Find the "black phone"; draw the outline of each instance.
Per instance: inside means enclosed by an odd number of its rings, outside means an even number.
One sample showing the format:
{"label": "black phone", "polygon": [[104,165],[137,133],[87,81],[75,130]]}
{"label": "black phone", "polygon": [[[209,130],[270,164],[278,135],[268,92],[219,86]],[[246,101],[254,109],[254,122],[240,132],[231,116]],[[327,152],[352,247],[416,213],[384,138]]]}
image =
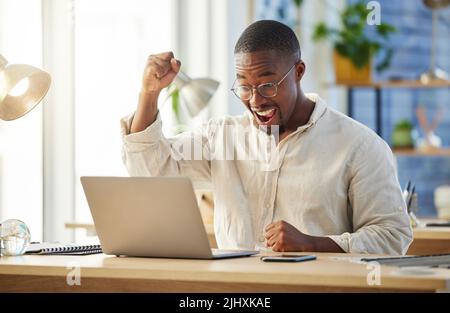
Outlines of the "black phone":
{"label": "black phone", "polygon": [[260,259],[265,262],[300,262],[307,261],[316,260],[316,256],[312,255],[279,255],[277,256],[262,256]]}

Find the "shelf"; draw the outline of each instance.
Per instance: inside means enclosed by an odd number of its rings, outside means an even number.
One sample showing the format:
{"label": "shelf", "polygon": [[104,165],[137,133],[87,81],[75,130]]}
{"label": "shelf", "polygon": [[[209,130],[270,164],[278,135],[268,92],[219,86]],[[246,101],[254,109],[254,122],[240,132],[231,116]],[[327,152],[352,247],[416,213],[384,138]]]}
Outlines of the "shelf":
{"label": "shelf", "polygon": [[381,81],[370,83],[331,83],[327,85],[332,86],[356,87],[379,88],[442,88],[446,87],[450,88],[450,81],[439,80],[433,81],[427,84],[423,84],[421,81],[415,80],[400,80],[396,81]]}
{"label": "shelf", "polygon": [[[383,114],[382,101],[382,93],[383,89],[426,89],[432,89],[443,88],[450,89],[450,80],[433,80],[426,84],[423,83],[419,80],[392,80],[388,81],[380,81],[361,83],[324,83],[328,87],[345,87],[347,90],[347,115],[352,118],[354,114],[354,107],[353,94],[357,88],[371,88],[375,93],[375,113],[374,117],[375,121],[375,132],[381,137],[383,137],[382,130],[382,118]],[[447,156],[449,152],[437,153],[433,152],[431,155],[443,155]],[[413,152],[408,154],[418,154]],[[430,152],[425,154],[430,156]],[[423,155],[425,153],[419,153]]]}
{"label": "shelf", "polygon": [[395,149],[393,150],[394,154],[395,154],[399,156],[450,156],[450,148],[444,148],[440,149],[421,150],[415,149]]}

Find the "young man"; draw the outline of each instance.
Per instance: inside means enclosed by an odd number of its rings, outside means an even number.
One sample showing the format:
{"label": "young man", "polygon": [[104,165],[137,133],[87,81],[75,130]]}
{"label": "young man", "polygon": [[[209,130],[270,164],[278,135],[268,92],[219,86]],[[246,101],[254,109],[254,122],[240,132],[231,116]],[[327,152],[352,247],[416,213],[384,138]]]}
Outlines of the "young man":
{"label": "young man", "polygon": [[[348,117],[328,107],[317,94],[304,94],[300,83],[307,67],[302,60],[298,40],[290,28],[276,21],[258,21],[249,26],[240,37],[235,47],[236,80],[233,89],[248,111],[242,116],[213,119],[200,131],[188,133],[169,139],[162,135],[160,118],[157,108],[157,99],[160,92],[171,83],[179,71],[181,63],[169,52],[150,56],[144,73],[137,111],[129,117],[122,119],[123,137],[123,158],[130,175],[167,176],[189,176],[197,187],[205,183],[212,184],[215,196],[214,227],[219,248],[262,249],[268,247],[275,251],[303,251],[404,254],[412,240],[412,231],[397,177],[392,153],[387,144],[371,130]],[[201,148],[193,158],[190,148],[181,152],[178,147],[187,145]],[[219,157],[225,148],[226,157]],[[230,136],[234,141],[230,146]]]}

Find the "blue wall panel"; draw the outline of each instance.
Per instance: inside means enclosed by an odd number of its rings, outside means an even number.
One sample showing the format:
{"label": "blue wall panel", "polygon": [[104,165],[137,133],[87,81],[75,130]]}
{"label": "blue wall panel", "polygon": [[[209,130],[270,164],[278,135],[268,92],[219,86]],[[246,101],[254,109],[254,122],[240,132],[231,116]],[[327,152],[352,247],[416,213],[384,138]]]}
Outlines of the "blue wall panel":
{"label": "blue wall panel", "polygon": [[[395,78],[408,79],[417,79],[421,73],[428,69],[431,52],[431,11],[419,0],[380,0],[382,17],[382,21],[395,25],[399,31],[392,36],[392,41],[395,51],[391,66],[387,71],[374,74],[374,80],[386,80]],[[417,106],[426,105],[429,122],[441,106],[445,109],[444,117],[436,132],[441,138],[444,146],[450,147],[450,89],[387,89],[383,91],[383,102],[382,136],[389,144],[392,131],[395,123],[402,119],[409,119],[414,123],[416,135],[422,136],[415,113]],[[420,216],[432,216],[436,214],[433,197],[435,188],[443,184],[450,184],[450,157],[433,157],[399,156],[397,158],[400,183],[404,186],[409,179],[415,182],[419,197]],[[450,73],[450,7],[438,12],[439,17],[437,43],[437,65]],[[365,90],[359,90],[354,94],[355,112],[354,118],[374,129],[374,95]]]}

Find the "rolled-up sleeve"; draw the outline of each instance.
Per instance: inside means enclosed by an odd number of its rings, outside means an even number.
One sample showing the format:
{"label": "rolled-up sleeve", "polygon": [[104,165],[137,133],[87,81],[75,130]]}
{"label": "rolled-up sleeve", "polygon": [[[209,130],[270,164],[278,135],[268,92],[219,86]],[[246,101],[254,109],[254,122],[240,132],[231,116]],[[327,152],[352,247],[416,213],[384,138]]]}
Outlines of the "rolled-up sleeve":
{"label": "rolled-up sleeve", "polygon": [[406,207],[398,181],[394,157],[388,145],[382,140],[375,136],[370,136],[371,139],[362,141],[356,150],[349,165],[350,175],[349,192],[349,207],[353,224],[353,232],[330,236],[345,252],[354,253],[399,254],[405,254],[412,241],[412,231]]}
{"label": "rolled-up sleeve", "polygon": [[209,147],[210,123],[204,125],[191,132],[186,132],[171,138],[166,138],[162,132],[162,121],[158,112],[156,120],[143,131],[130,134],[130,129],[134,114],[128,116],[121,119],[121,127],[123,144],[122,149],[122,158],[130,176],[182,176],[189,177],[192,181],[195,188],[209,188],[211,181]]}

